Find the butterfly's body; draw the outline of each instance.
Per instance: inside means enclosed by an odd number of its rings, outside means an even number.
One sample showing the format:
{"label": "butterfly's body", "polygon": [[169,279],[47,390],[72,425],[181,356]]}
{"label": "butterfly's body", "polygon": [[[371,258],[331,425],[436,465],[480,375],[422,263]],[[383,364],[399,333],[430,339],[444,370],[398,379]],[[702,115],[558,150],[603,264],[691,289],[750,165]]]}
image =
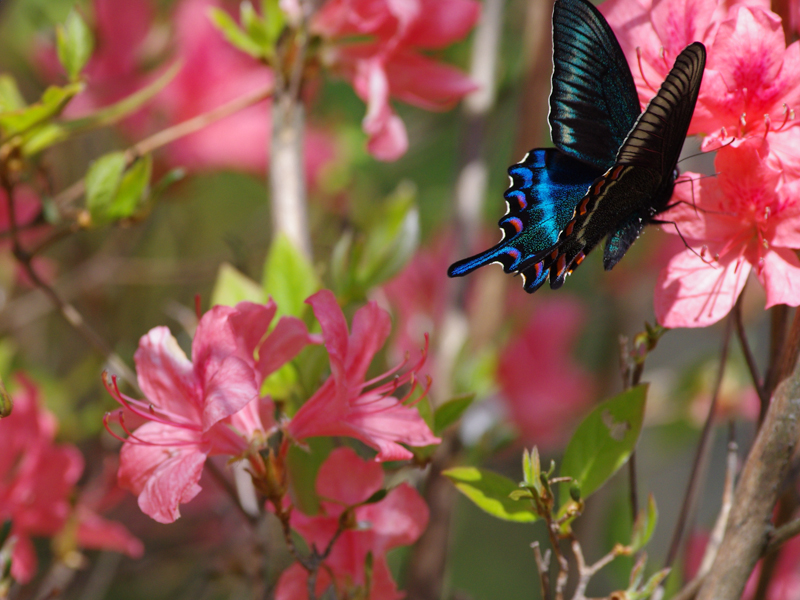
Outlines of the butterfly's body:
{"label": "butterfly's body", "polygon": [[505,194],[509,210],[499,223],[505,237],[493,248],[450,266],[449,276],[460,276],[491,262],[500,262],[506,271],[524,275],[526,291],[533,292],[549,277],[551,288],[558,288],[591,250],[605,238],[604,267],[611,270],[654,217],[666,209],[675,184],[677,160],[693,113],[705,62],[705,49],[701,43],[690,44],[680,55],[656,96],[641,114],[633,78],[617,40],[601,13],[585,0],[556,0],[553,17],[554,64],[549,120],[555,148],[532,150],[522,161],[508,169],[512,184]]}

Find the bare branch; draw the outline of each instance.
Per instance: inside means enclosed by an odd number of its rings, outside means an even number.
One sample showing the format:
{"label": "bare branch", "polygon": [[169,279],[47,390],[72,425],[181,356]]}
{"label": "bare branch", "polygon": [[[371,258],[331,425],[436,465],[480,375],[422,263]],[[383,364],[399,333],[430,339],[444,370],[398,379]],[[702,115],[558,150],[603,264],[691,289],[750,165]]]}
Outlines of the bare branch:
{"label": "bare branch", "polygon": [[[700,600],[733,600],[740,597],[749,574],[769,543],[770,521],[773,509],[797,442],[798,422],[800,415],[800,364],[797,360],[797,350],[789,345],[788,358],[795,358],[791,376],[779,384],[765,419],[742,471],[741,478],[737,488],[728,526],[716,559],[698,594]],[[796,316],[788,339],[793,340],[800,339],[800,318]]]}

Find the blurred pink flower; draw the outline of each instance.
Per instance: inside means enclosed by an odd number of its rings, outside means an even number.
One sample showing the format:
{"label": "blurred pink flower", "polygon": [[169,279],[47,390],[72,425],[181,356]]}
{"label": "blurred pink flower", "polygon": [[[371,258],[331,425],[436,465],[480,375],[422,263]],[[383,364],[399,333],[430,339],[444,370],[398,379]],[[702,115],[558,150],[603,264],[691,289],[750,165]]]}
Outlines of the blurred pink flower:
{"label": "blurred pink flower", "polygon": [[[432,246],[419,249],[401,272],[382,287],[386,300],[392,308],[395,318],[395,333],[391,346],[391,360],[401,360],[406,355],[414,362],[421,358],[420,349],[424,344],[426,335],[430,334],[435,348],[435,336],[442,325],[446,311],[449,291],[447,286],[442,285],[442,277],[451,261],[453,236],[445,233],[435,236],[436,240]],[[435,373],[434,357],[429,357],[420,372],[421,375]]]}
{"label": "blurred pink flower", "polygon": [[[425,357],[402,375],[395,375],[403,364],[369,381],[364,379],[374,356],[387,340],[391,326],[389,315],[373,301],[356,311],[351,332],[348,336],[347,322],[332,292],[324,289],[308,299],[321,326],[331,365],[331,376],[297,412],[286,428],[290,436],[299,441],[309,437],[322,436],[344,436],[356,438],[378,451],[377,461],[409,459],[414,455],[399,443],[414,446],[425,446],[441,442],[433,434],[416,409],[391,395],[402,385],[409,382],[415,383]],[[367,387],[393,375],[393,379],[367,390]]]}
{"label": "blurred pink flower", "polygon": [[[386,552],[393,548],[411,544],[417,540],[427,526],[429,515],[428,507],[417,491],[404,482],[394,488],[379,502],[358,506],[383,487],[383,470],[379,464],[361,459],[351,448],[343,447],[334,450],[320,468],[316,483],[316,490],[321,499],[321,515],[308,516],[295,509],[291,514],[291,525],[308,543],[322,553],[332,541],[339,526],[341,516],[348,509],[352,510],[355,523],[343,531],[334,541],[330,552],[319,571],[316,587],[318,597],[331,585],[335,586],[338,597],[356,587],[365,586],[365,562],[370,552],[373,558],[372,579],[368,597],[372,600],[395,600],[403,597],[393,581],[386,562]],[[304,600],[308,598],[307,573],[298,563],[283,572],[276,593],[276,600]]]}
{"label": "blurred pink flower", "polygon": [[52,414],[39,406],[40,402],[38,390],[32,381],[20,374],[16,378],[22,387],[13,394],[15,404],[11,415],[0,420],[0,438],[3,442],[3,450],[0,454],[0,521],[12,520],[11,533],[16,539],[12,557],[11,573],[16,582],[27,583],[35,573],[38,561],[30,536],[53,536],[63,528],[71,508],[69,497],[83,469],[83,458],[74,446],[54,444],[56,421]]}
{"label": "blurred pink flower", "polygon": [[[796,252],[800,245],[800,179],[784,181],[782,172],[770,166],[765,159],[769,144],[782,133],[771,133],[766,140],[750,138],[737,147],[724,147],[718,151],[715,164],[719,177],[700,179],[689,185],[676,186],[676,198],[683,201],[662,218],[675,222],[683,237],[695,250],[685,249],[673,257],[658,278],[655,295],[655,310],[659,323],[666,327],[702,327],[718,321],[728,313],[738,298],[752,268],[766,291],[767,308],[777,304],[800,305],[800,264]],[[697,178],[696,174],[686,173],[688,177]],[[694,252],[702,253],[703,259]]]}
{"label": "blurred pink flower", "polygon": [[[329,0],[313,18],[312,30],[330,43],[322,58],[352,84],[359,97],[367,103],[367,112],[362,125],[369,138],[368,149],[379,160],[395,160],[407,151],[408,141],[405,126],[388,103],[391,96],[427,110],[442,110],[452,106],[465,95],[477,87],[463,72],[425,56],[419,51],[441,49],[465,37],[479,18],[480,4],[472,0]],[[297,11],[296,1],[282,3],[290,14]],[[369,36],[369,41],[354,41],[361,36]]]}
{"label": "blurred pink flower", "polygon": [[[263,443],[266,432],[272,424],[263,424],[258,412],[259,390],[262,382],[272,372],[291,359],[308,343],[315,341],[307,332],[304,324],[294,317],[283,317],[267,336],[267,332],[276,311],[275,303],[260,305],[244,302],[235,307],[215,306],[200,319],[192,345],[192,361],[187,358],[166,327],[154,328],[140,340],[139,348],[134,356],[139,384],[147,400],[135,400],[121,394],[115,384],[109,391],[123,406],[149,422],[130,433],[121,451],[121,463],[118,475],[120,485],[138,495],[139,507],[158,522],[172,522],[180,516],[179,505],[189,501],[201,491],[198,483],[207,456],[218,454],[242,456],[252,444]],[[120,424],[125,428],[121,412]]]}
{"label": "blurred pink flower", "polygon": [[[65,111],[66,115],[72,117],[82,116],[120,100],[145,86],[149,79],[144,67],[147,60],[143,51],[145,40],[151,32],[154,15],[153,7],[148,0],[130,0],[123,2],[112,0],[93,0],[95,23],[95,50],[85,69],[87,88],[70,102]],[[58,62],[53,51],[43,58],[45,69],[51,72]],[[127,123],[133,127],[146,125],[146,120],[140,114]]]}
{"label": "blurred pink flower", "polygon": [[[776,566],[769,583],[764,600],[793,600],[800,597],[800,538],[794,537],[788,541],[781,547]],[[709,536],[707,532],[700,532],[692,535],[687,544],[687,548],[684,560],[685,570],[685,580],[689,581],[694,578],[701,564]],[[760,560],[747,580],[742,597],[743,600],[754,600],[762,565]]]}
{"label": "blurred pink flower", "polygon": [[594,384],[589,374],[572,360],[570,352],[580,332],[584,319],[584,308],[575,300],[568,297],[538,304],[525,328],[507,344],[500,354],[497,376],[503,398],[509,409],[512,421],[526,444],[535,444],[541,448],[556,448],[563,444],[593,398]]}

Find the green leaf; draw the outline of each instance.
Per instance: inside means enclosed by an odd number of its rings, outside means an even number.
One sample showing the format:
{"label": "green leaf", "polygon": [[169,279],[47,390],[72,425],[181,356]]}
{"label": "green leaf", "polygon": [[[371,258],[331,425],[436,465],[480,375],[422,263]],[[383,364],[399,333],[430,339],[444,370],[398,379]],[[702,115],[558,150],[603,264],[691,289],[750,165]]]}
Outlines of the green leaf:
{"label": "green leaf", "polygon": [[10,74],[2,74],[0,77],[0,113],[19,110],[25,107],[26,103],[18,87],[15,79]]}
{"label": "green leaf", "polygon": [[403,182],[394,194],[380,211],[362,249],[356,269],[356,279],[361,288],[368,289],[386,281],[395,275],[403,268],[418,246],[420,225],[418,211],[416,207],[416,191],[413,185]]}
{"label": "green leaf", "polygon": [[459,490],[480,508],[491,515],[504,520],[516,522],[533,522],[538,518],[529,503],[521,503],[511,499],[510,495],[519,492],[519,486],[510,479],[495,473],[474,467],[457,467],[443,471],[444,475],[451,479]]}
{"label": "green leaf", "polygon": [[89,168],[85,176],[86,198],[86,205],[93,219],[101,222],[106,220],[108,213],[120,187],[126,164],[125,152],[117,151],[101,156]]}
{"label": "green leaf", "polygon": [[433,425],[433,431],[437,436],[445,429],[458,420],[467,408],[471,405],[475,398],[475,393],[454,398],[444,403],[437,408],[434,414]]}
{"label": "green leaf", "polygon": [[21,148],[23,155],[30,157],[39,153],[49,147],[66,139],[68,133],[61,124],[53,122],[45,122],[29,129],[23,136]]}
{"label": "green leaf", "polygon": [[263,53],[274,46],[269,38],[264,21],[258,16],[251,2],[245,1],[240,4],[240,20],[245,31],[249,36],[260,48]]}
{"label": "green leaf", "polygon": [[656,527],[658,517],[658,513],[653,494],[651,493],[648,498],[647,506],[640,511],[633,526],[631,541],[631,546],[633,553],[637,552],[641,549],[649,542]]}
{"label": "green leaf", "polygon": [[56,29],[57,39],[57,53],[59,60],[66,71],[71,81],[76,81],[91,56],[94,46],[94,39],[89,28],[77,12],[73,8],[68,15],[63,25],[59,25]]}
{"label": "green leaf", "polygon": [[259,59],[265,56],[265,49],[255,41],[248,33],[241,29],[234,19],[225,11],[219,8],[211,8],[209,12],[209,17],[214,26],[220,31],[228,42],[236,48],[245,53],[255,58]]}
{"label": "green leaf", "polygon": [[[585,499],[595,491],[627,461],[636,444],[641,430],[646,400],[647,385],[640,385],[601,403],[581,422],[566,449],[561,467],[561,476],[570,477],[580,485],[581,496]],[[569,485],[561,484],[561,504],[567,503]]]}
{"label": "green leaf", "polygon": [[265,295],[272,298],[277,303],[277,316],[289,315],[301,318],[307,307],[305,299],[321,288],[321,283],[313,266],[300,251],[296,249],[289,239],[284,234],[280,234],[275,237],[266,258],[264,269],[263,285]]}
{"label": "green leaf", "polygon": [[60,113],[72,97],[82,90],[83,86],[78,82],[64,87],[52,86],[46,89],[39,102],[26,107],[11,111],[0,113],[0,128],[5,138],[24,132],[32,127],[49,119]]}
{"label": "green leaf", "polygon": [[218,269],[217,276],[211,296],[211,306],[219,305],[234,306],[239,302],[244,301],[263,303],[264,295],[261,286],[228,263],[222,263]]}
{"label": "green leaf", "polygon": [[374,493],[367,499],[360,504],[363,505],[374,504],[381,501],[388,495],[389,491],[388,489],[384,489],[382,488]]}
{"label": "green leaf", "polygon": [[262,6],[263,16],[267,37],[271,46],[274,46],[283,30],[286,23],[285,13],[280,9],[279,0],[262,0]]}
{"label": "green leaf", "polygon": [[137,159],[123,175],[116,195],[106,214],[108,219],[115,220],[131,217],[141,209],[147,202],[150,180],[152,172],[152,156],[148,154]]}
{"label": "green leaf", "polygon": [[177,74],[181,69],[182,65],[180,61],[176,61],[156,79],[144,87],[113,104],[107,106],[81,118],[63,122],[62,125],[72,134],[78,133],[95,128],[114,124],[136,111],[161,91]]}

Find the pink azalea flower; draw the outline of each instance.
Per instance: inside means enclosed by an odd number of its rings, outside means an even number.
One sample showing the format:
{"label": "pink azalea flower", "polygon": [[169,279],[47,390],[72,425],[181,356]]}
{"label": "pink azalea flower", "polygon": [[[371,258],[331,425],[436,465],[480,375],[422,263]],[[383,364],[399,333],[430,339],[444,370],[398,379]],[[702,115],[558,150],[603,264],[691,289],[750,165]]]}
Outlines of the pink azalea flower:
{"label": "pink azalea flower", "polygon": [[[781,172],[770,166],[764,159],[769,143],[780,134],[772,133],[766,141],[751,137],[738,147],[725,147],[718,151],[715,163],[719,176],[676,186],[676,197],[684,202],[670,211],[663,219],[675,222],[682,235],[694,250],[686,249],[674,256],[659,277],[654,298],[657,320],[666,327],[702,327],[718,321],[728,313],[737,299],[752,269],[766,291],[767,308],[777,304],[800,305],[800,263],[795,252],[800,246],[800,180],[783,181]],[[688,177],[695,178],[695,174],[687,173]]]}
{"label": "pink azalea flower", "polygon": [[[267,331],[276,311],[276,304],[258,305],[244,301],[235,307],[215,306],[200,319],[192,345],[192,361],[187,358],[166,327],[157,327],[144,336],[134,357],[139,384],[148,401],[135,400],[121,394],[115,385],[108,390],[127,409],[148,421],[130,434],[121,451],[121,465],[118,474],[120,485],[138,495],[138,503],[143,512],[159,522],[172,522],[180,516],[179,505],[193,499],[200,491],[199,481],[206,458],[218,454],[242,457],[252,446],[262,446],[271,423],[261,423],[258,408],[260,386],[266,377],[284,363],[291,360],[306,344],[317,340],[308,335],[303,322],[291,317],[283,317],[267,336]],[[124,421],[120,415],[120,424],[125,428]]]}
{"label": "pink azalea flower", "polygon": [[424,358],[411,369],[387,382],[368,389],[368,387],[397,372],[402,365],[370,381],[365,381],[365,376],[375,354],[385,343],[391,328],[389,314],[372,301],[357,311],[353,319],[352,333],[348,335],[347,322],[333,294],[328,290],[322,290],[308,299],[321,326],[331,365],[331,375],[318,391],[299,409],[286,428],[290,436],[299,441],[309,437],[322,436],[344,436],[356,438],[378,451],[377,461],[412,459],[412,453],[400,445],[425,446],[441,442],[433,434],[416,409],[391,395],[400,385],[413,382],[423,363]]}
{"label": "pink azalea flower", "polygon": [[55,417],[40,406],[39,392],[33,382],[21,375],[16,377],[23,388],[13,394],[15,404],[11,415],[0,420],[0,438],[3,442],[3,450],[0,454],[0,521],[12,520],[11,534],[16,540],[12,555],[11,575],[17,582],[26,583],[35,575],[37,563],[35,550],[30,536],[53,536],[62,529],[71,510],[69,496],[83,469],[83,458],[74,446],[54,444],[56,425]]}
{"label": "pink azalea flower", "polygon": [[534,444],[543,448],[556,448],[565,442],[577,421],[592,402],[594,385],[590,375],[572,360],[570,352],[580,332],[584,318],[583,308],[578,302],[567,297],[538,304],[525,328],[507,344],[500,354],[497,376],[503,398],[509,409],[512,422],[519,431],[526,445]]}
{"label": "pink azalea flower", "polygon": [[[404,596],[398,591],[389,571],[385,555],[389,549],[414,543],[426,528],[429,515],[428,508],[416,490],[404,482],[392,489],[382,501],[373,504],[357,506],[382,488],[383,472],[379,464],[361,459],[351,448],[343,447],[334,450],[319,469],[316,485],[317,492],[322,499],[320,516],[308,516],[296,510],[291,514],[291,525],[308,543],[322,553],[327,548],[339,526],[340,515],[352,506],[356,525],[343,531],[332,545],[330,554],[323,562],[316,584],[316,595],[321,598],[323,591],[333,584],[337,591],[337,597],[353,588],[365,586],[365,562],[370,552],[373,558],[372,586],[368,597],[372,600],[396,600]],[[276,593],[276,600],[304,600],[308,598],[307,573],[299,564],[295,564],[282,574]]]}
{"label": "pink azalea flower", "polygon": [[[405,126],[389,105],[389,98],[393,97],[427,110],[442,110],[450,107],[466,94],[475,89],[474,83],[460,71],[425,56],[419,50],[441,49],[466,36],[479,17],[479,4],[473,0],[329,0],[314,17],[312,30],[331,43],[323,55],[324,60],[351,82],[358,96],[367,103],[367,113],[363,121],[364,131],[369,135],[368,150],[379,160],[395,160],[407,151],[408,141]],[[354,42],[353,37],[369,36],[370,41]],[[294,2],[284,2],[291,15]]]}
{"label": "pink azalea flower", "polygon": [[614,30],[627,57],[643,104],[651,99],[672,66],[673,60],[684,47],[694,41],[702,41],[708,48],[708,60],[690,132],[711,134],[703,141],[703,150],[715,149],[724,142],[779,129],[789,124],[800,100],[800,83],[795,75],[800,67],[800,43],[794,43],[787,48],[779,16],[769,11],[769,3],[762,0],[747,0],[724,2],[717,0],[688,0],[651,2],[631,0],[609,0],[601,5],[601,9]]}

